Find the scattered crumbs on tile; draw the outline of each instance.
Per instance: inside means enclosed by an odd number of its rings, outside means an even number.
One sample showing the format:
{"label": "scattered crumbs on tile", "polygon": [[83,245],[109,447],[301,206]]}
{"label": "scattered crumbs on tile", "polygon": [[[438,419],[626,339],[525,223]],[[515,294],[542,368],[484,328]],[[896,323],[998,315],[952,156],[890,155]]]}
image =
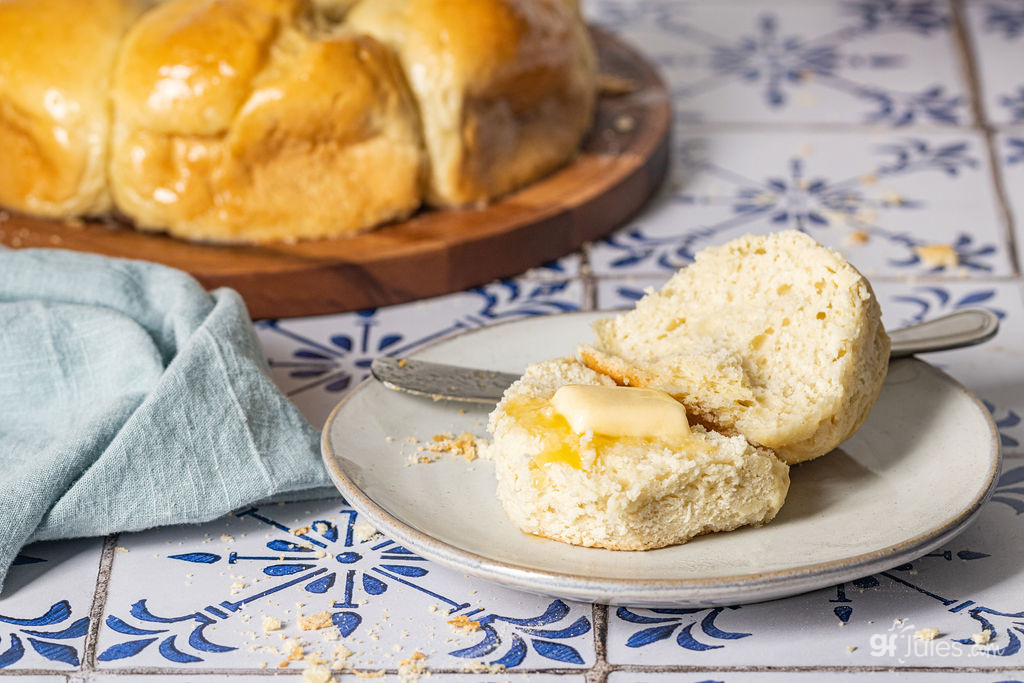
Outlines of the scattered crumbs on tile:
{"label": "scattered crumbs on tile", "polygon": [[329,668],[322,665],[314,665],[306,668],[302,674],[302,679],[304,683],[329,683],[334,680]]}
{"label": "scattered crumbs on tile", "polygon": [[865,230],[854,230],[847,234],[844,240],[844,246],[859,246],[867,244],[870,239],[869,233]]}
{"label": "scattered crumbs on tile", "polygon": [[426,666],[426,662],[427,656],[420,651],[415,651],[409,658],[398,661],[398,674],[399,678],[402,683],[415,683],[427,671]]}
{"label": "scattered crumbs on tile", "polygon": [[290,533],[297,535],[302,535],[308,533],[310,529],[309,525],[291,529],[290,528]]}
{"label": "scattered crumbs on tile", "polygon": [[121,546],[115,546],[115,551],[122,553],[127,553],[130,551],[126,548]]}
{"label": "scattered crumbs on tile", "polygon": [[847,653],[851,653],[857,650],[857,648],[858,647],[850,645],[852,646],[847,646],[846,649]]}
{"label": "scattered crumbs on tile", "polygon": [[264,616],[261,625],[263,631],[267,632],[279,630],[282,628],[282,622],[278,618],[270,616]]}
{"label": "scattered crumbs on tile", "polygon": [[408,443],[414,443],[412,444],[418,443],[418,439],[414,437],[410,436],[406,436],[404,440]]}
{"label": "scattered crumbs on tile", "polygon": [[953,246],[948,244],[928,244],[915,247],[914,251],[924,266],[931,268],[953,269],[959,266],[959,256]]}
{"label": "scattered crumbs on tile", "polygon": [[971,634],[971,639],[975,644],[982,645],[988,644],[992,638],[992,632],[990,629],[986,629],[978,633]]}
{"label": "scattered crumbs on tile", "polygon": [[373,671],[367,671],[354,669],[350,672],[358,678],[370,679],[381,678],[387,673],[384,669]]}
{"label": "scattered crumbs on tile", "polygon": [[927,641],[934,640],[939,634],[939,629],[934,627],[929,627],[916,630],[914,633],[914,638],[918,640]]}
{"label": "scattered crumbs on tile", "polygon": [[318,630],[330,627],[333,625],[331,614],[325,610],[314,614],[306,616],[301,616],[297,619],[300,630],[307,631],[314,630]]}
{"label": "scattered crumbs on tile", "polygon": [[506,670],[506,666],[499,664],[491,664],[481,661],[474,661],[464,665],[461,670],[467,673],[484,673],[494,675],[504,673]]}
{"label": "scattered crumbs on tile", "polygon": [[385,436],[385,441],[389,443],[395,442],[394,441],[394,437],[392,436]]}
{"label": "scattered crumbs on tile", "polygon": [[220,540],[226,543],[232,543],[236,540],[233,537],[227,534],[221,534],[220,536]]}
{"label": "scattered crumbs on tile", "polygon": [[232,583],[230,587],[230,591],[232,595],[236,595],[246,588],[247,588],[247,584],[241,580],[237,580]]}
{"label": "scattered crumbs on tile", "polygon": [[322,636],[323,641],[336,641],[340,639],[340,631],[336,628],[332,628],[323,631]]}
{"label": "scattered crumbs on tile", "polygon": [[456,633],[463,635],[468,635],[479,630],[480,628],[480,622],[471,620],[466,615],[458,615],[453,618],[448,620],[447,623],[452,626]]}

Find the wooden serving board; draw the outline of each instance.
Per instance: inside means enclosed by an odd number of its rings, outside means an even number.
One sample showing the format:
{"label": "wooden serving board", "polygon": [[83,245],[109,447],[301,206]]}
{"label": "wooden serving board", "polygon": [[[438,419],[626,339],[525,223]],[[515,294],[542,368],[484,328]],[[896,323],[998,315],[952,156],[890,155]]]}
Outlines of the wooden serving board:
{"label": "wooden serving board", "polygon": [[671,117],[668,91],[652,65],[635,50],[610,34],[594,29],[602,74],[622,79],[633,87],[629,93],[603,93],[598,105],[596,119],[577,159],[570,165],[524,189],[481,209],[423,210],[408,220],[353,237],[295,243],[252,246],[225,246],[190,243],[158,234],[140,232],[117,222],[66,222],[0,214],[0,243],[14,248],[55,247],[154,261],[190,272],[208,289],[227,285],[241,292],[254,318],[302,316],[363,309],[458,291],[522,271],[560,257],[613,230],[634,214],[657,188],[667,168]]}

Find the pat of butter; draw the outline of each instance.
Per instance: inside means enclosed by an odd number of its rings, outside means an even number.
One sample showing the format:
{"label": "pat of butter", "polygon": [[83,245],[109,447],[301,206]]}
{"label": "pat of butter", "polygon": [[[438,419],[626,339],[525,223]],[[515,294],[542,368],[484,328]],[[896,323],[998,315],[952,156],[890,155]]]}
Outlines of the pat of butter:
{"label": "pat of butter", "polygon": [[667,393],[653,389],[613,386],[567,385],[557,390],[551,400],[552,407],[567,420],[574,433],[583,434],[589,431],[595,434],[619,437],[657,438],[665,440],[678,440],[689,435],[689,427],[684,407]]}

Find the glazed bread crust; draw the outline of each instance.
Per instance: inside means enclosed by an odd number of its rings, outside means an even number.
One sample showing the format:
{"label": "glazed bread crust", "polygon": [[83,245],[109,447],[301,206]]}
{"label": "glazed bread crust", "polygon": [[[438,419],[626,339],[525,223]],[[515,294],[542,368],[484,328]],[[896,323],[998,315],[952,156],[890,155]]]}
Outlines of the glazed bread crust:
{"label": "glazed bread crust", "polygon": [[528,366],[523,377],[508,389],[488,420],[493,442],[489,453],[495,464],[498,497],[507,515],[522,531],[571,544],[621,550],[644,550],[682,543],[698,535],[770,522],[782,506],[789,486],[788,466],[767,450],[751,446],[741,437],[726,437],[695,425],[685,446],[673,448],[652,441],[615,443],[608,447],[581,470],[559,462],[535,467],[534,460],[544,449],[544,441],[509,408],[522,399],[548,400],[559,387],[569,384],[611,385],[615,382],[570,358],[547,361]]}
{"label": "glazed bread crust", "polygon": [[106,169],[110,121],[108,97],[112,67],[123,35],[145,7],[141,1],[125,0],[4,0],[0,2],[0,146],[0,205],[20,211],[50,217],[103,214],[111,208]]}
{"label": "glazed bread crust", "polygon": [[419,107],[430,164],[426,201],[436,206],[454,206],[483,202],[511,191],[557,168],[573,156],[592,120],[596,92],[596,55],[576,3],[560,0],[363,0],[348,15],[348,27],[372,35],[396,49]]}
{"label": "glazed bread crust", "polygon": [[142,228],[200,241],[255,243],[353,234],[410,215],[425,199],[440,207],[485,202],[521,187],[571,159],[592,119],[596,91],[595,54],[576,2],[569,0],[169,0],[149,6],[152,0],[0,0],[0,142],[14,160],[0,168],[0,205],[45,216],[66,217],[117,211]]}
{"label": "glazed bread crust", "polygon": [[888,367],[889,341],[881,322],[881,310],[868,281],[837,252],[822,246],[802,232],[786,231],[764,236],[749,235],[698,253],[694,264],[680,270],[660,291],[648,293],[632,311],[595,323],[596,344],[581,346],[577,352],[583,363],[625,385],[660,388],[676,396],[699,421],[725,433],[742,435],[753,443],[773,450],[789,465],[821,456],[851,436],[864,422],[881,390]]}
{"label": "glazed bread crust", "polygon": [[254,2],[250,0],[178,0],[153,9],[137,23],[127,37],[115,73],[115,122],[110,171],[116,204],[142,228],[166,230],[183,238],[224,242],[264,242],[354,233],[409,214],[419,206],[423,162],[417,115],[393,54],[370,37],[343,34],[314,38],[295,26],[304,8],[299,2]]}

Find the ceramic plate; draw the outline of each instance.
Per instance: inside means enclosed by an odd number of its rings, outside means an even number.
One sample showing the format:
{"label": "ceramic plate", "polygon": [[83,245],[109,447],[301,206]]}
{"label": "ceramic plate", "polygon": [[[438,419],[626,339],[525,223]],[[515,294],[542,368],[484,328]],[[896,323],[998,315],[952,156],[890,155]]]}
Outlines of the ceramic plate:
{"label": "ceramic plate", "polygon": [[[880,398],[867,422],[854,437],[823,458],[792,468],[789,496],[777,519],[765,526],[703,536],[683,545],[643,552],[621,552],[571,546],[521,533],[505,516],[496,498],[493,465],[446,455],[430,464],[409,464],[409,456],[419,454],[406,436],[428,442],[435,433],[468,431],[484,436],[489,406],[433,401],[388,390],[372,379],[362,384],[334,409],[323,432],[324,461],[341,494],[377,528],[419,554],[457,570],[531,592],[570,599],[637,606],[717,606],[778,598],[816,589],[894,567],[922,555],[944,543],[968,525],[992,492],[999,468],[998,433],[987,411],[973,395],[945,374],[918,359],[893,361]],[[569,354],[579,341],[591,339],[590,323],[607,313],[580,313],[532,318],[475,330],[440,342],[416,354],[415,358],[519,373],[527,363]]]}

